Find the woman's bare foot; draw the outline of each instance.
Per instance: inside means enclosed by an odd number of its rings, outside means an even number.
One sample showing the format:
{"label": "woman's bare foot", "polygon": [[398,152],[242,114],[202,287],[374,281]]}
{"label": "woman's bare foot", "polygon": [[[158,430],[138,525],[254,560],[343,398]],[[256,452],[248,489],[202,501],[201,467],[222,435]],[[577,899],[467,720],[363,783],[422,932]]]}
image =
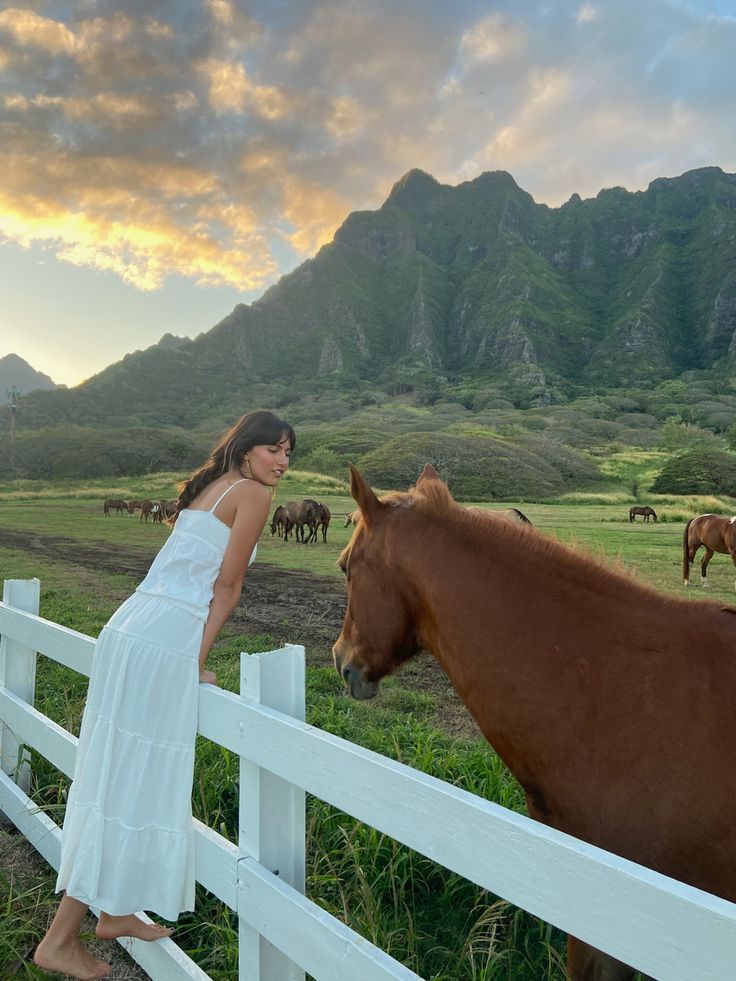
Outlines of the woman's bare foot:
{"label": "woman's bare foot", "polygon": [[155,923],[149,924],[140,919],[134,914],[123,916],[112,916],[102,912],[95,930],[98,939],[111,940],[124,936],[129,936],[145,941],[153,941],[169,937],[174,932],[173,928],[165,927]]}
{"label": "woman's bare foot", "polygon": [[111,972],[110,964],[96,958],[85,950],[79,942],[75,940],[67,943],[61,947],[56,947],[45,940],[38,945],[33,957],[34,964],[45,971],[54,972],[84,981],[91,981],[108,976]]}

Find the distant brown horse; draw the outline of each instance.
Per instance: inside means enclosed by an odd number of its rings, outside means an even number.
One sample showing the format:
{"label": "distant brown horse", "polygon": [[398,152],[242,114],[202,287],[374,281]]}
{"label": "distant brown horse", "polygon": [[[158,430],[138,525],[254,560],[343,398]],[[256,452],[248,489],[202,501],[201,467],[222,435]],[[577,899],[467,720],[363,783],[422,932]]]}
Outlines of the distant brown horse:
{"label": "distant brown horse", "polygon": [[127,504],[128,514],[134,514],[136,510],[141,508],[142,501],[137,499],[130,499]]}
{"label": "distant brown horse", "polygon": [[272,538],[277,533],[279,538],[283,537],[284,529],[284,525],[287,519],[285,507],[280,505],[275,509],[270,527],[270,533]]}
{"label": "distant brown horse", "polygon": [[732,561],[736,566],[736,516],[730,518],[712,514],[705,514],[692,519],[686,525],[683,537],[683,578],[685,587],[689,585],[690,567],[699,548],[703,545],[706,550],[701,563],[701,583],[704,588],[707,584],[707,566],[715,552],[731,555]]}
{"label": "distant brown horse", "polygon": [[141,523],[145,517],[146,523],[148,523],[149,516],[152,517],[154,523],[161,521],[161,515],[162,509],[160,503],[148,500],[144,500],[140,502],[141,512],[140,519]]}
{"label": "distant brown horse", "polygon": [[630,508],[629,513],[629,520],[631,523],[635,523],[636,516],[642,516],[645,523],[649,522],[650,518],[653,518],[654,522],[657,523],[657,515],[654,509],[649,506],[635,506]]}
{"label": "distant brown horse", "polygon": [[304,499],[296,505],[296,516],[295,520],[296,534],[296,540],[306,544],[316,539],[316,531],[319,520],[319,513],[320,505],[313,499]]}
{"label": "distant brown horse", "polygon": [[345,513],[344,526],[346,528],[350,525],[356,525],[360,519],[360,509],[355,509],[355,510]]}
{"label": "distant brown horse", "polygon": [[[736,894],[736,609],[707,601],[693,603],[663,595],[521,524],[484,519],[457,505],[432,470],[425,471],[413,490],[379,499],[355,469],[351,468],[351,491],[364,517],[338,562],[347,576],[348,601],[343,629],[333,649],[335,664],[354,698],[369,698],[378,690],[380,679],[424,648],[437,658],[485,735],[523,787],[531,818],[733,902]],[[632,981],[636,971],[573,937],[568,938],[568,971],[572,981]]]}
{"label": "distant brown horse", "polygon": [[324,504],[320,504],[319,519],[319,527],[321,527],[323,542],[326,543],[328,530],[331,519],[331,510]]}
{"label": "distant brown horse", "polygon": [[120,499],[108,499],[104,501],[103,508],[104,515],[109,515],[113,510],[117,513],[122,513],[127,510],[127,502]]}
{"label": "distant brown horse", "polygon": [[299,502],[287,502],[283,507],[283,537],[284,541],[288,541],[289,535],[293,533],[295,537],[299,540],[298,534],[296,530],[297,521],[299,510]]}

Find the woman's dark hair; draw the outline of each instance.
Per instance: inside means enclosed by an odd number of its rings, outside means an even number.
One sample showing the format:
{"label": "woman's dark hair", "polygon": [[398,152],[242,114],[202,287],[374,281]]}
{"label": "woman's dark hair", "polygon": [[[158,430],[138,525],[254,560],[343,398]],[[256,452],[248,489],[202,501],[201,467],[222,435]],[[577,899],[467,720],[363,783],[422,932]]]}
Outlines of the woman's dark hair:
{"label": "woman's dark hair", "polygon": [[187,480],[180,485],[176,511],[172,519],[172,524],[181,512],[212,482],[233,468],[240,469],[244,457],[253,446],[277,444],[286,437],[290,443],[290,449],[295,449],[296,437],[292,426],[272,413],[264,410],[257,410],[244,415],[222,436],[203,465]]}

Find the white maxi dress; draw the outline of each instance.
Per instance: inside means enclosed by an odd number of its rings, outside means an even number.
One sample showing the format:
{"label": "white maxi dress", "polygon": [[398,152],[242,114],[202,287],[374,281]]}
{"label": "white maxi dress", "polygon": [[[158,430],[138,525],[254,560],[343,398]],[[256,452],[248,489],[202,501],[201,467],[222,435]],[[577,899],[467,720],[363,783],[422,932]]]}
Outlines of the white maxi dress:
{"label": "white maxi dress", "polygon": [[204,626],[231,530],[214,512],[233,483],[208,511],[183,509],[167,542],[156,556],[143,582],[112,616],[97,639],[63,830],[60,868],[55,889],[115,916],[146,910],[175,921],[180,912],[194,910],[195,878],[191,797],[198,714],[199,656]]}

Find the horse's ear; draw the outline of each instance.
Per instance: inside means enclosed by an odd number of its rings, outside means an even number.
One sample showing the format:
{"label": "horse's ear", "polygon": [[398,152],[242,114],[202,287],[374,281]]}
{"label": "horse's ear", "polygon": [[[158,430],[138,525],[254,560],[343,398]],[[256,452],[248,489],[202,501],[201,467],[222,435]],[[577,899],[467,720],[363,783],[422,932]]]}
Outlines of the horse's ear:
{"label": "horse's ear", "polygon": [[440,481],[441,479],[433,466],[429,463],[425,463],[422,471],[416,483],[416,487],[419,488],[425,483],[431,481]]}
{"label": "horse's ear", "polygon": [[350,480],[350,492],[360,509],[363,521],[366,525],[370,526],[371,522],[377,515],[382,506],[377,496],[358,470],[349,462]]}

